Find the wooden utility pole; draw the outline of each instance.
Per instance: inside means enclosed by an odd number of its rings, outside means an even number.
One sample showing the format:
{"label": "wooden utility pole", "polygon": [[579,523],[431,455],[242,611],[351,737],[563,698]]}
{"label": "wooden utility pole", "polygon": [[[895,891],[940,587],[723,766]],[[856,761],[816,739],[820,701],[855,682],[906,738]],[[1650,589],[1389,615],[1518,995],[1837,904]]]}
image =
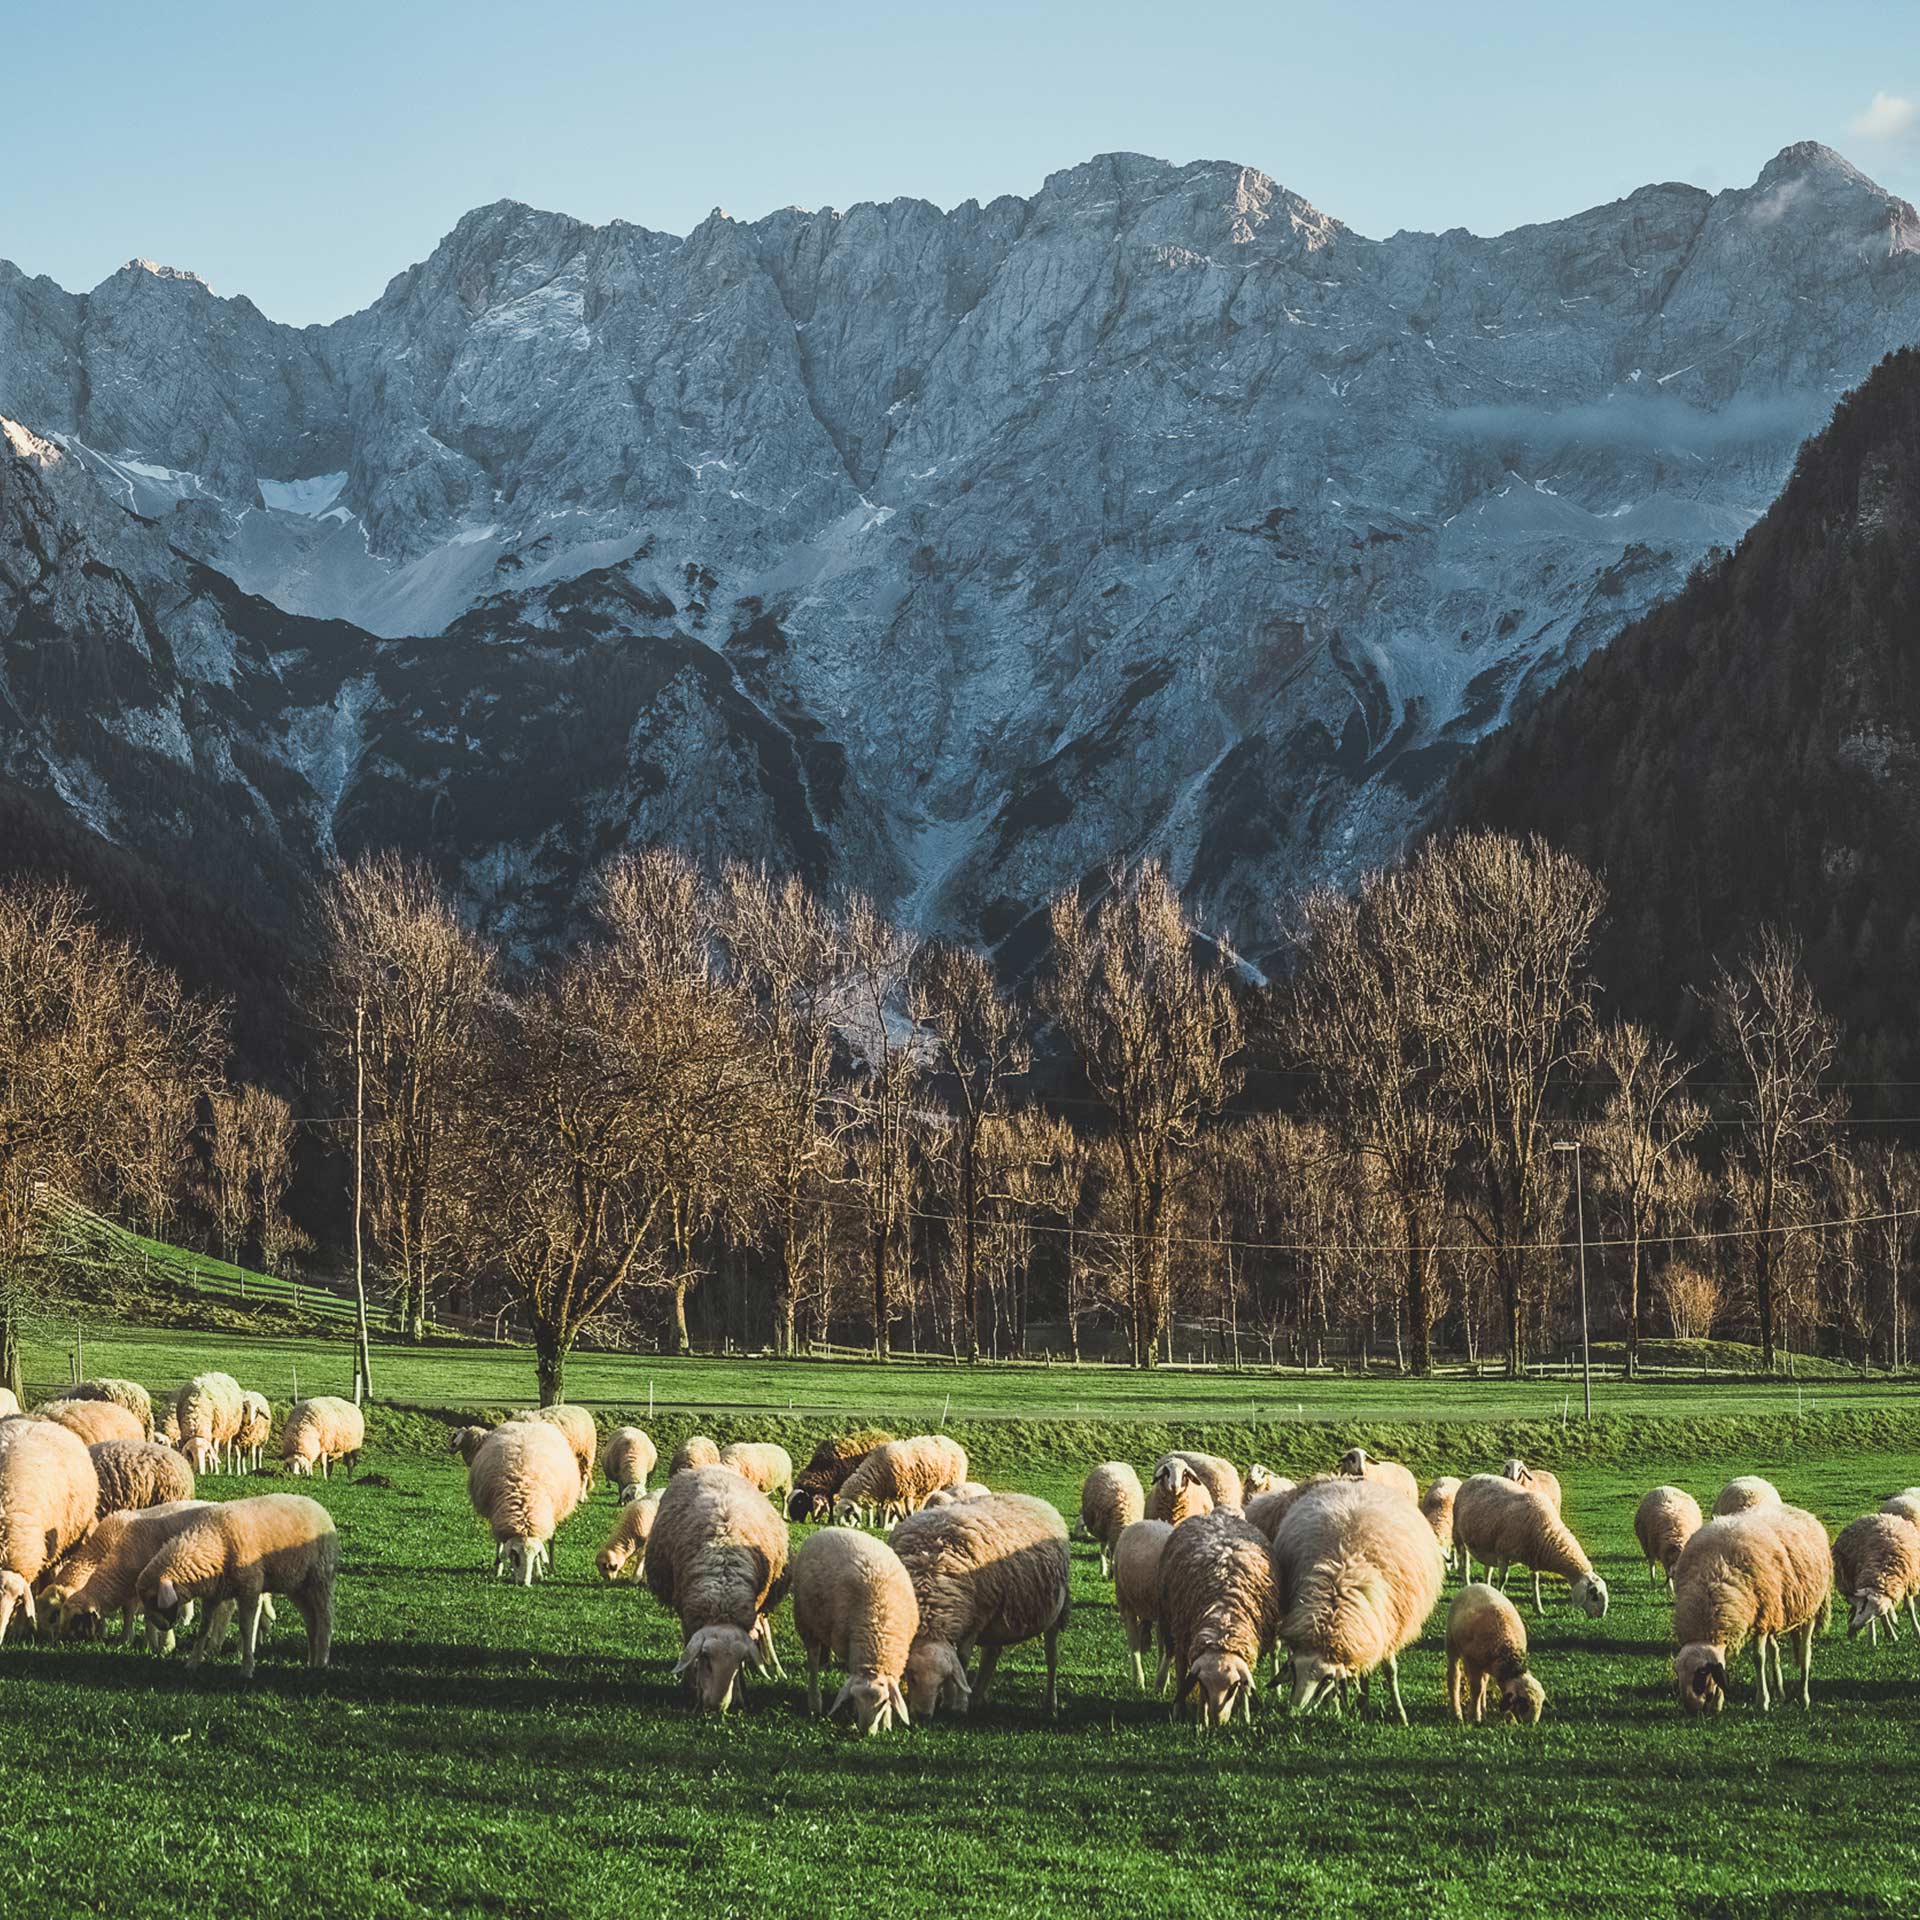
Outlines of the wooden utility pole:
{"label": "wooden utility pole", "polygon": [[353,1230],[356,1301],[357,1366],[355,1402],[371,1397],[372,1386],[364,1266],[363,1226],[364,1194],[364,996],[356,1004],[355,1055],[356,1081],[354,1204]]}

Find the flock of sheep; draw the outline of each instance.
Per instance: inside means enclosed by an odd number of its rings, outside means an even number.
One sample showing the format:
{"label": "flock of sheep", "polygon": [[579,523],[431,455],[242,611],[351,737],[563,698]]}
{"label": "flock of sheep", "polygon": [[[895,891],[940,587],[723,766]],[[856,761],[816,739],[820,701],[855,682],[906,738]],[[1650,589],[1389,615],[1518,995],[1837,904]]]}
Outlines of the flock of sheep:
{"label": "flock of sheep", "polygon": [[[1057,1706],[1057,1641],[1069,1613],[1069,1529],[1052,1504],[971,1480],[966,1450],[948,1436],[857,1431],[823,1442],[801,1473],[779,1445],[691,1439],[673,1455],[663,1488],[649,1492],[658,1453],[641,1429],[622,1426],[603,1441],[588,1410],[560,1404],[453,1431],[472,1505],[495,1541],[495,1574],[529,1586],[551,1567],[555,1534],[606,1475],[617,1515],[596,1562],[603,1579],[642,1581],[682,1629],[676,1674],[699,1705],[725,1712],[745,1674],[781,1674],[771,1619],[787,1596],[806,1657],[809,1708],[820,1711],[824,1669],[845,1670],[833,1704],[868,1734],[984,1700],[1005,1647],[1043,1642],[1049,1711]],[[1144,1485],[1131,1464],[1110,1460],[1086,1474],[1076,1533],[1098,1546],[1141,1689],[1157,1643],[1156,1692],[1173,1680],[1176,1713],[1191,1699],[1203,1726],[1248,1717],[1264,1671],[1300,1711],[1369,1694],[1376,1673],[1403,1724],[1398,1659],[1423,1633],[1452,1570],[1464,1582],[1445,1614],[1446,1696],[1455,1719],[1538,1721],[1545,1702],[1520,1612],[1504,1591],[1514,1568],[1530,1576],[1536,1613],[1544,1578],[1559,1578],[1588,1617],[1607,1613],[1608,1589],[1562,1516],[1558,1479],[1524,1463],[1420,1488],[1408,1468],[1352,1448],[1333,1471],[1295,1482],[1200,1451],[1164,1454]],[[195,1499],[195,1474],[259,1466],[273,1435],[269,1403],[218,1371],[194,1376],[158,1413],[137,1382],[97,1379],[26,1414],[0,1389],[0,1640],[15,1616],[57,1634],[99,1633],[113,1616],[161,1653],[201,1614],[190,1660],[219,1647],[235,1618],[246,1675],[275,1595],[291,1600],[307,1625],[309,1666],[328,1664],[339,1549],[332,1521],[319,1502],[287,1494],[214,1502]],[[1901,1608],[1920,1634],[1920,1488],[1898,1494],[1829,1541],[1824,1525],[1758,1478],[1741,1476],[1721,1491],[1710,1520],[1682,1488],[1657,1486],[1641,1500],[1634,1527],[1651,1578],[1672,1592],[1677,1699],[1691,1713],[1724,1706],[1732,1660],[1752,1640],[1761,1708],[1785,1691],[1780,1642],[1795,1644],[1801,1701],[1809,1706],[1813,1635],[1838,1587],[1851,1631],[1897,1636]],[[358,1408],[320,1396],[294,1404],[280,1432],[280,1458],[296,1476],[356,1462],[366,1438]],[[832,1522],[791,1548],[788,1521]]]}

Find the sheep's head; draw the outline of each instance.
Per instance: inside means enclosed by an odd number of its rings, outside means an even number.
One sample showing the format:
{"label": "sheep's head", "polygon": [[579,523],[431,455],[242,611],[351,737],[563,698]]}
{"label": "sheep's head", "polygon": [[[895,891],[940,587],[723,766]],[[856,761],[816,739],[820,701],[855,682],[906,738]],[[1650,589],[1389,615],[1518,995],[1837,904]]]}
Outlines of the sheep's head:
{"label": "sheep's head", "polygon": [[1281,1478],[1265,1465],[1257,1462],[1250,1465],[1246,1471],[1243,1484],[1248,1496],[1281,1489],[1282,1484]]}
{"label": "sheep's head", "polygon": [[1680,1704],[1687,1713],[1719,1712],[1724,1710],[1729,1682],[1723,1648],[1703,1643],[1692,1643],[1681,1650],[1674,1663],[1676,1692]]}
{"label": "sheep's head", "polygon": [[1571,1586],[1572,1601],[1591,1618],[1598,1619],[1606,1615],[1609,1604],[1609,1593],[1603,1578],[1595,1572],[1574,1579]]}
{"label": "sheep's head", "polygon": [[1369,1456],[1364,1448],[1356,1446],[1344,1453],[1338,1465],[1338,1472],[1344,1477],[1364,1478],[1369,1460]]}
{"label": "sheep's head", "polygon": [[623,1539],[608,1542],[599,1552],[596,1562],[597,1569],[603,1580],[611,1582],[618,1579],[635,1554],[634,1543]]}
{"label": "sheep's head", "polygon": [[212,1472],[217,1465],[218,1451],[214,1442],[203,1434],[182,1437],[177,1444],[178,1451],[186,1458],[196,1474]]}
{"label": "sheep's head", "polygon": [[864,1736],[889,1730],[892,1725],[911,1726],[907,1700],[898,1682],[873,1674],[849,1675],[829,1709],[829,1718],[844,1706],[850,1709],[853,1722]]}
{"label": "sheep's head", "polygon": [[971,1693],[964,1666],[955,1648],[947,1642],[922,1642],[915,1645],[909,1655],[905,1675],[905,1693],[914,1714],[930,1719],[938,1707],[965,1713],[970,1709]]}
{"label": "sheep's head", "polygon": [[32,1588],[22,1575],[11,1569],[0,1571],[0,1643],[4,1640],[17,1610],[22,1615],[28,1627],[37,1628],[37,1610]]}
{"label": "sheep's head", "polygon": [[1154,1473],[1154,1484],[1175,1498],[1196,1478],[1189,1462],[1177,1457],[1171,1457],[1161,1462]]}
{"label": "sheep's head", "polygon": [[149,1642],[170,1635],[183,1625],[192,1602],[182,1596],[176,1583],[169,1574],[158,1571],[150,1564],[139,1582],[138,1594],[146,1622]]}
{"label": "sheep's head", "polygon": [[547,1550],[544,1541],[530,1538],[514,1538],[501,1543],[497,1554],[496,1571],[506,1573],[513,1583],[529,1588],[543,1570],[547,1559]]}
{"label": "sheep's head", "polygon": [[105,1621],[97,1609],[77,1604],[78,1590],[60,1582],[46,1588],[39,1600],[49,1614],[53,1636],[57,1638],[97,1639],[103,1634]]}
{"label": "sheep's head", "polygon": [[1848,1632],[1850,1638],[1876,1621],[1886,1622],[1891,1626],[1896,1610],[1894,1601],[1887,1595],[1869,1590],[1861,1590],[1850,1597]]}
{"label": "sheep's head", "polygon": [[744,1666],[758,1672],[766,1672],[766,1656],[752,1634],[729,1624],[700,1628],[687,1643],[674,1671],[703,1709],[725,1713],[731,1705],[736,1682]]}
{"label": "sheep's head", "polygon": [[1545,1699],[1544,1688],[1535,1676],[1528,1672],[1523,1672],[1504,1681],[1501,1690],[1501,1708],[1507,1720],[1527,1725],[1537,1724],[1542,1715]]}
{"label": "sheep's head", "polygon": [[1503,1465],[1501,1471],[1502,1477],[1515,1482],[1526,1483],[1531,1479],[1531,1474],[1524,1461],[1518,1458],[1509,1458]]}
{"label": "sheep's head", "polygon": [[827,1520],[831,1516],[832,1506],[827,1496],[820,1492],[804,1488],[797,1488],[790,1494],[787,1505],[788,1520],[798,1523],[816,1523]]}
{"label": "sheep's head", "polygon": [[470,1464],[473,1457],[479,1446],[488,1436],[489,1430],[476,1424],[455,1429],[449,1434],[448,1450]]}
{"label": "sheep's head", "polygon": [[1226,1724],[1243,1701],[1250,1699],[1254,1683],[1252,1673],[1245,1660],[1234,1654],[1211,1650],[1199,1654],[1189,1669],[1180,1698],[1191,1692],[1198,1692],[1202,1726]]}
{"label": "sheep's head", "polygon": [[1293,1656],[1291,1706],[1294,1712],[1309,1712],[1351,1676],[1343,1664],[1313,1653],[1297,1653]]}

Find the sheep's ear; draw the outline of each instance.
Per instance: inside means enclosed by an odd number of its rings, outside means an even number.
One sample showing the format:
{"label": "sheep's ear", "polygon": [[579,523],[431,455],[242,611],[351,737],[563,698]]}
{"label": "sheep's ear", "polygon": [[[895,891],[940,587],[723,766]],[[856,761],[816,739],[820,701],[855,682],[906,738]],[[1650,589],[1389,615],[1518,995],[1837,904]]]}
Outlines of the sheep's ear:
{"label": "sheep's ear", "polygon": [[26,1620],[29,1626],[37,1628],[38,1620],[35,1597],[29,1586],[22,1595],[22,1604]]}
{"label": "sheep's ear", "polygon": [[827,1718],[832,1719],[844,1705],[848,1704],[854,1680],[849,1676],[844,1682],[827,1710]]}
{"label": "sheep's ear", "polygon": [[699,1656],[689,1651],[683,1651],[682,1656],[673,1669],[675,1679],[683,1678],[693,1666],[697,1663]]}
{"label": "sheep's ear", "polygon": [[911,1724],[905,1695],[898,1682],[889,1682],[889,1696],[893,1714],[902,1728],[909,1728]]}
{"label": "sheep's ear", "polygon": [[1179,1706],[1195,1688],[1197,1684],[1197,1676],[1190,1670],[1176,1692],[1173,1703],[1175,1707]]}

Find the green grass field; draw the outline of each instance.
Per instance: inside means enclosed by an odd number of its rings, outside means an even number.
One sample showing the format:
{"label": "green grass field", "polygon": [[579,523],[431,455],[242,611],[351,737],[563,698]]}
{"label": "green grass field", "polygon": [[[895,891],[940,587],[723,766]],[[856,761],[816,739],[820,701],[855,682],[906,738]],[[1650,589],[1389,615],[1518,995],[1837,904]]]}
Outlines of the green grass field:
{"label": "green grass field", "polygon": [[[864,1742],[804,1716],[799,1651],[784,1609],[775,1626],[793,1678],[759,1685],[726,1721],[696,1717],[672,1685],[676,1627],[642,1592],[598,1584],[590,1560],[614,1513],[605,1489],[560,1534],[555,1578],[530,1593],[494,1584],[491,1548],[431,1422],[382,1415],[359,1480],[318,1484],[345,1538],[333,1670],[309,1676],[291,1608],[249,1688],[230,1659],[199,1672],[110,1646],[9,1645],[0,1655],[8,1709],[0,1770],[0,1896],[10,1911],[144,1913],[952,1915],[960,1912],[1207,1915],[1296,1910],[1337,1914],[1902,1914],[1920,1905],[1920,1848],[1911,1831],[1920,1646],[1819,1641],[1814,1712],[1731,1710],[1712,1725],[1684,1724],[1669,1693],[1668,1607],[1636,1561],[1630,1515],[1645,1486],[1672,1477],[1707,1499],[1733,1471],[1763,1470],[1835,1526],[1920,1477],[1920,1439],[1880,1449],[1820,1440],[1817,1422],[1769,1421],[1755,1450],[1714,1457],[1636,1408],[1644,1451],[1608,1465],[1561,1457],[1568,1517],[1615,1590],[1608,1618],[1590,1623],[1556,1593],[1530,1630],[1549,1709],[1539,1729],[1458,1730],[1443,1716],[1439,1615],[1402,1669],[1412,1727],[1316,1717],[1299,1723],[1265,1700],[1255,1726],[1205,1736],[1132,1691],[1120,1628],[1090,1549],[1075,1547],[1075,1615],[1063,1638],[1062,1715],[1043,1717],[1038,1648],[1011,1653],[985,1712]],[[662,1435],[756,1405],[814,1434],[834,1423],[808,1406],[909,1416],[950,1391],[974,1418],[1004,1408],[1028,1457],[1008,1454],[991,1476],[1077,1508],[1079,1426],[1038,1424],[1095,1392],[1035,1374],[597,1361],[582,1363],[573,1392],[632,1408],[653,1379]],[[90,1371],[130,1371],[158,1386],[219,1363],[285,1397],[282,1364],[312,1391],[336,1346],[164,1334],[88,1340]],[[385,1390],[438,1408],[525,1400],[524,1356],[448,1350],[380,1358]],[[1526,1389],[1345,1384],[1312,1415],[1446,1422],[1537,1414]],[[1239,1383],[1104,1376],[1097,1419],[1203,1427],[1211,1409],[1236,1417]],[[1696,1388],[1676,1410],[1708,1421],[1745,1390]],[[1482,1444],[1482,1428],[1439,1423],[1425,1435],[1437,1450]],[[260,1479],[207,1481],[216,1498],[288,1484],[274,1469]],[[1301,1443],[1331,1447],[1334,1430],[1306,1425]]]}

